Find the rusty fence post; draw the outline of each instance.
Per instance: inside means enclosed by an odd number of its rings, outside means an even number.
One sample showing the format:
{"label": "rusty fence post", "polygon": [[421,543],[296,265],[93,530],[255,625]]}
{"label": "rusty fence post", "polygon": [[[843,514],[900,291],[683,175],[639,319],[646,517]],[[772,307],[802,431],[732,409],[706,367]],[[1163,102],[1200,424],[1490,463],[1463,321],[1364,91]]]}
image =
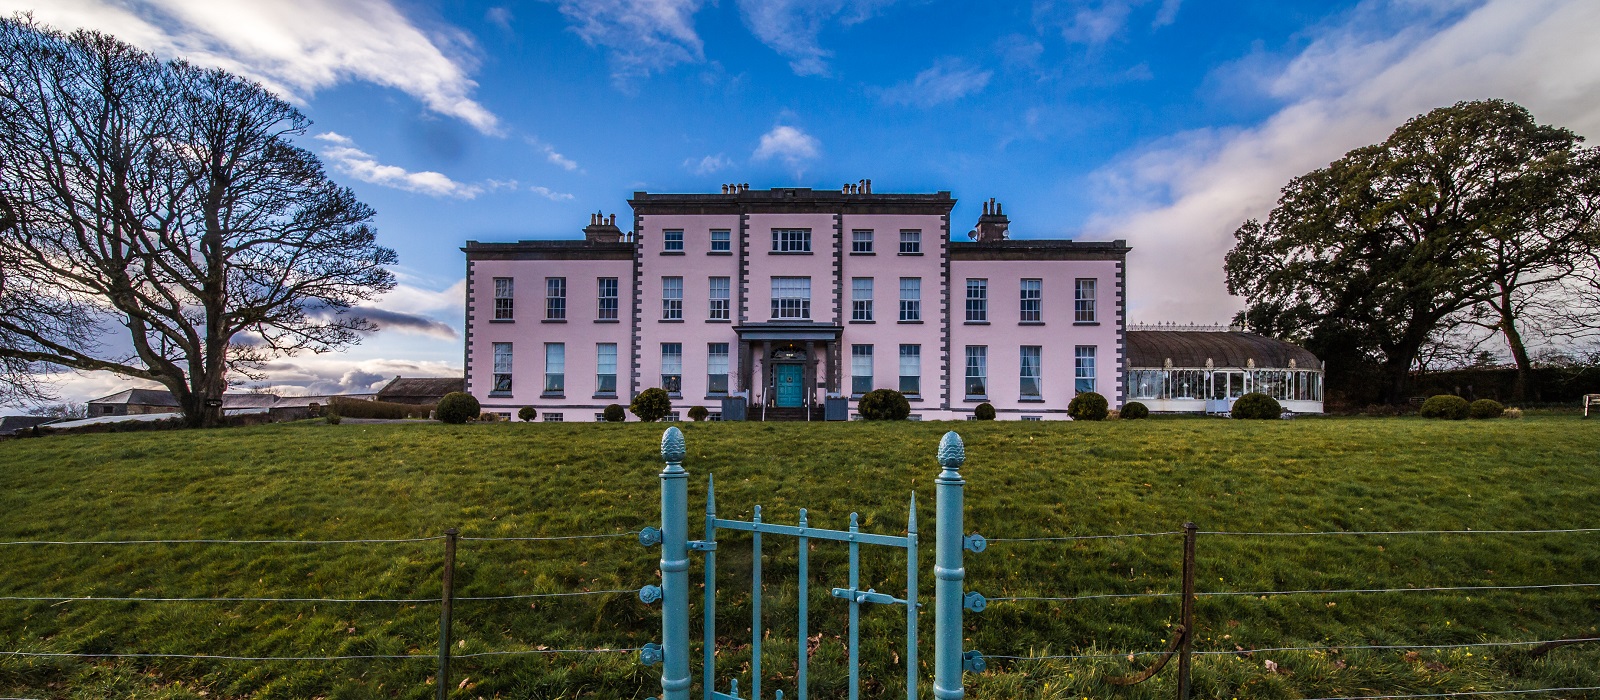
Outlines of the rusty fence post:
{"label": "rusty fence post", "polygon": [[1179,658],[1178,700],[1189,700],[1191,695],[1191,663],[1192,641],[1195,635],[1194,615],[1195,593],[1195,551],[1197,527],[1192,521],[1183,524],[1184,544],[1182,567],[1182,600],[1180,616],[1183,629],[1183,638],[1180,649]]}
{"label": "rusty fence post", "polygon": [[438,668],[435,681],[437,700],[445,700],[448,696],[448,685],[450,678],[449,666],[450,658],[453,592],[453,578],[458,529],[449,527],[445,534],[445,553],[442,585],[439,652],[438,650]]}

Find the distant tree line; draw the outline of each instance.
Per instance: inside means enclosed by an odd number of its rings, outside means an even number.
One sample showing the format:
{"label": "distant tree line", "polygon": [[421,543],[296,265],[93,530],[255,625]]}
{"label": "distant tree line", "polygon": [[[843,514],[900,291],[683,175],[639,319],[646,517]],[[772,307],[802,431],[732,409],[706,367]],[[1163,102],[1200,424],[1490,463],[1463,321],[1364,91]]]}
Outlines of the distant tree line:
{"label": "distant tree line", "polygon": [[1224,262],[1229,292],[1246,298],[1247,308],[1234,320],[1254,330],[1299,342],[1329,363],[1329,390],[1394,403],[1410,397],[1413,371],[1430,365],[1456,367],[1485,361],[1489,341],[1502,341],[1518,372],[1512,398],[1523,398],[1534,363],[1530,344],[1581,340],[1600,334],[1600,152],[1570,130],[1538,123],[1526,109],[1504,100],[1461,102],[1411,119],[1383,142],[1354,150],[1331,164],[1290,181],[1266,221],[1248,220],[1235,232],[1236,244]]}
{"label": "distant tree line", "polygon": [[374,325],[349,310],[394,286],[395,252],[376,244],[372,209],[328,178],[318,158],[293,142],[310,124],[296,109],[258,84],[223,71],[162,59],[101,33],[54,31],[23,15],[0,20],[0,350],[0,401],[47,400],[50,386],[40,376],[59,369],[103,370],[160,383],[173,393],[190,425],[210,425],[221,418],[221,398],[230,381],[257,378],[268,359],[303,351],[326,352],[355,342]]}

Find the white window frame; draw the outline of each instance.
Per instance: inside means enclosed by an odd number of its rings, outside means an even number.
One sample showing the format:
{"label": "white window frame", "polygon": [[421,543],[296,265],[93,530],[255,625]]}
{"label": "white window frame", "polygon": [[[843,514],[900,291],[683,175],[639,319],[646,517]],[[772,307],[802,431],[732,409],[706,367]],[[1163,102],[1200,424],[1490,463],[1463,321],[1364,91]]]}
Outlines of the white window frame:
{"label": "white window frame", "polygon": [[1097,346],[1085,346],[1081,345],[1074,348],[1074,392],[1078,394],[1095,391],[1096,381],[1096,364]]}
{"label": "white window frame", "polygon": [[920,321],[921,277],[900,277],[900,286],[899,321],[906,322]]}
{"label": "white window frame", "polygon": [[807,228],[785,229],[773,228],[772,233],[772,252],[779,253],[811,253],[811,229]]}
{"label": "white window frame", "polygon": [[966,285],[965,318],[966,322],[987,322],[987,278],[967,278]]}
{"label": "white window frame", "polygon": [[514,279],[509,277],[497,277],[493,279],[494,291],[494,298],[493,321],[509,321],[514,319]]}
{"label": "white window frame", "polygon": [[543,393],[558,395],[564,394],[565,357],[565,343],[545,343],[545,381]]}
{"label": "white window frame", "polygon": [[[616,393],[617,365],[617,357],[618,347],[616,343],[596,343],[596,394],[615,397]],[[609,377],[609,390],[607,386],[607,377]]]}
{"label": "white window frame", "polygon": [[708,278],[709,316],[710,320],[731,320],[731,278],[724,276]]}
{"label": "white window frame", "polygon": [[[1025,345],[1020,347],[1019,356],[1019,395],[1024,400],[1042,399],[1042,346],[1033,346]],[[1030,380],[1033,390],[1030,394]]]}
{"label": "white window frame", "polygon": [[619,314],[620,285],[617,277],[599,277],[597,281],[597,320],[618,320]]}
{"label": "white window frame", "polygon": [[[730,344],[722,341],[722,343],[708,343],[707,368],[707,394],[713,396],[727,395],[729,386]],[[719,377],[721,386],[718,388]]]}
{"label": "white window frame", "polygon": [[851,279],[851,321],[873,321],[873,307],[874,277],[857,277]]}
{"label": "white window frame", "polygon": [[669,229],[663,231],[663,252],[684,252],[684,231],[679,229]]}
{"label": "white window frame", "polygon": [[965,347],[965,396],[970,399],[987,399],[987,346],[979,345],[970,345]]}
{"label": "white window frame", "polygon": [[872,390],[874,370],[873,364],[874,354],[874,346],[870,344],[852,344],[851,351],[852,394],[858,396]]}
{"label": "white window frame", "polygon": [[920,385],[921,373],[920,352],[921,346],[917,344],[901,344],[899,348],[900,368],[899,381],[900,393],[910,396],[920,396]]}
{"label": "white window frame", "polygon": [[731,231],[726,229],[712,229],[710,233],[710,252],[731,252]]}
{"label": "white window frame", "polygon": [[683,343],[669,343],[663,342],[661,346],[661,387],[668,392],[670,396],[677,397],[681,395],[683,360]]}
{"label": "white window frame", "polygon": [[1025,278],[1020,281],[1019,290],[1020,297],[1019,314],[1020,323],[1042,323],[1042,278]]}
{"label": "white window frame", "polygon": [[874,253],[874,230],[870,229],[852,229],[851,253],[856,254],[870,254]]}
{"label": "white window frame", "polygon": [[1097,322],[1096,308],[1097,292],[1097,278],[1077,278],[1074,282],[1074,323],[1092,323]]}
{"label": "white window frame", "polygon": [[565,320],[567,308],[566,302],[567,286],[565,277],[546,277],[546,320]]}
{"label": "white window frame", "polygon": [[662,320],[670,320],[681,321],[683,317],[683,278],[679,276],[662,276]]}
{"label": "white window frame", "polygon": [[922,255],[921,241],[922,231],[919,229],[902,229],[900,232],[900,238],[898,251],[900,255]]}
{"label": "white window frame", "polygon": [[513,343],[492,343],[492,349],[493,355],[491,393],[498,395],[503,394],[508,395],[512,393],[512,386],[514,360]]}
{"label": "white window frame", "polygon": [[809,320],[811,307],[811,277],[776,277],[771,277],[771,319]]}

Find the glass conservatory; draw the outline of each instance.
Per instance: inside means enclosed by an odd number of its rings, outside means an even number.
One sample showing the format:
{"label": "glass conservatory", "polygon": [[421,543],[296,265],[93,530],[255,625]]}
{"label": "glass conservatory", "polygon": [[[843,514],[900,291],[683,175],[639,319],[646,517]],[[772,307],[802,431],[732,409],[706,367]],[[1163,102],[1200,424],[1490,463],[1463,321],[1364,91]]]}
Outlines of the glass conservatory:
{"label": "glass conservatory", "polygon": [[1126,400],[1143,402],[1152,412],[1185,413],[1228,413],[1234,400],[1247,393],[1260,392],[1276,398],[1285,409],[1296,413],[1322,413],[1324,364],[1308,351],[1293,344],[1260,335],[1215,327],[1135,327],[1127,332]]}

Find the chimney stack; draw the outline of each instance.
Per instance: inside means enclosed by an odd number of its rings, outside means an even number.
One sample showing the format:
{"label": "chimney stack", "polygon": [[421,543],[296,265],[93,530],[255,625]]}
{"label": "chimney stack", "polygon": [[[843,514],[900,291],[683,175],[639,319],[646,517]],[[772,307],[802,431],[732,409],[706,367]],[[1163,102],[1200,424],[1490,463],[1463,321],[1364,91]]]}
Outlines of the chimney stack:
{"label": "chimney stack", "polygon": [[1007,239],[1009,220],[1003,213],[1003,207],[996,199],[992,198],[983,204],[983,214],[979,218],[974,237],[978,243],[987,243],[1003,241]]}
{"label": "chimney stack", "polygon": [[591,215],[590,225],[584,229],[586,243],[623,243],[623,237],[622,233],[615,223],[615,213],[608,217],[598,212]]}

